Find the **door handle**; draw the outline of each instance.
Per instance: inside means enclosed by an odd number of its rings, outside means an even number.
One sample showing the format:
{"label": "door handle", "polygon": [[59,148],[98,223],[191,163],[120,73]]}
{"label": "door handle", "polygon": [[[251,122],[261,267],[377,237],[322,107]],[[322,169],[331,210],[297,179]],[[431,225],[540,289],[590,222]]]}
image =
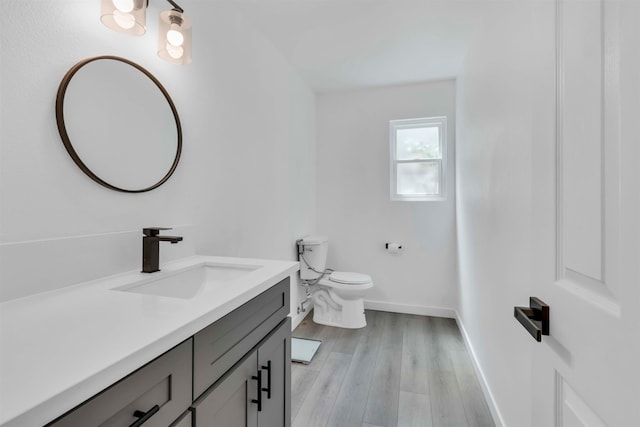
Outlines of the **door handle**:
{"label": "door handle", "polygon": [[256,376],[251,376],[252,380],[257,380],[257,399],[252,399],[252,403],[256,403],[258,412],[262,411],[262,380],[261,371],[258,371],[258,375]]}
{"label": "door handle", "polygon": [[260,368],[267,371],[267,387],[260,390],[265,391],[267,392],[267,398],[270,399],[271,397],[271,361],[270,359],[265,367],[264,365]]}
{"label": "door handle", "polygon": [[531,335],[539,342],[542,340],[542,335],[549,335],[549,306],[541,300],[535,297],[530,297],[530,307],[514,307],[514,316]]}

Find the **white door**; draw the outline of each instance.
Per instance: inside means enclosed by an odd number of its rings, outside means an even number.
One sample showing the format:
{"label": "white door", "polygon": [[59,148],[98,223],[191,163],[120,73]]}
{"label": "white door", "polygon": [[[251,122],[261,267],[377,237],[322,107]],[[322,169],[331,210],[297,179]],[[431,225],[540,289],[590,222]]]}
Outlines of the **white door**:
{"label": "white door", "polygon": [[557,129],[555,146],[547,158],[541,158],[536,173],[549,175],[549,170],[556,170],[554,178],[541,179],[541,185],[533,191],[541,213],[537,221],[537,260],[545,260],[537,267],[535,294],[550,306],[550,336],[543,337],[542,343],[533,346],[533,426],[609,426],[613,427],[640,426],[640,231],[640,0],[556,0],[557,94]]}

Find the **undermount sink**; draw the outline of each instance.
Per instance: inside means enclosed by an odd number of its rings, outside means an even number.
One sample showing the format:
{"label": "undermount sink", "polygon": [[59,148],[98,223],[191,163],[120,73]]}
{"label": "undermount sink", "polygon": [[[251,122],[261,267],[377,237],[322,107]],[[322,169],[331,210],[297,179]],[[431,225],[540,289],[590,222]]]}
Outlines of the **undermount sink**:
{"label": "undermount sink", "polygon": [[207,289],[211,289],[224,286],[260,268],[260,265],[249,265],[207,263],[191,268],[176,272],[160,273],[158,278],[150,277],[112,289],[119,291],[160,296],[185,299],[190,299]]}

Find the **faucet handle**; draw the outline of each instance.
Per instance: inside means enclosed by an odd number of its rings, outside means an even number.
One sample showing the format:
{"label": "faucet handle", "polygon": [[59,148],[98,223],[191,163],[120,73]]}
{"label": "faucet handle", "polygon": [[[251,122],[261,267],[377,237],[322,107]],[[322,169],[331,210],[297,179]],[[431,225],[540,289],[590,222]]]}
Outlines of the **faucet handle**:
{"label": "faucet handle", "polygon": [[144,235],[149,237],[158,236],[161,230],[162,231],[166,230],[170,230],[173,228],[161,227],[150,227],[146,228],[143,228],[143,233]]}

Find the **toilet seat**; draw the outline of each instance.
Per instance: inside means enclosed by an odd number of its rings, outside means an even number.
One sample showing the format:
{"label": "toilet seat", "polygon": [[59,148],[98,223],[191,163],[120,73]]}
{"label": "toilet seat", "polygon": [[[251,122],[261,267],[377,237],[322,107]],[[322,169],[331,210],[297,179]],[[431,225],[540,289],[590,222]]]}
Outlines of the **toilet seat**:
{"label": "toilet seat", "polygon": [[328,279],[333,282],[342,284],[355,285],[370,283],[372,280],[370,276],[364,274],[352,272],[343,272],[335,271],[330,274]]}
{"label": "toilet seat", "polygon": [[348,272],[337,272],[333,271],[328,277],[320,280],[319,284],[350,294],[364,291],[373,287],[373,282],[370,276],[364,274]]}

